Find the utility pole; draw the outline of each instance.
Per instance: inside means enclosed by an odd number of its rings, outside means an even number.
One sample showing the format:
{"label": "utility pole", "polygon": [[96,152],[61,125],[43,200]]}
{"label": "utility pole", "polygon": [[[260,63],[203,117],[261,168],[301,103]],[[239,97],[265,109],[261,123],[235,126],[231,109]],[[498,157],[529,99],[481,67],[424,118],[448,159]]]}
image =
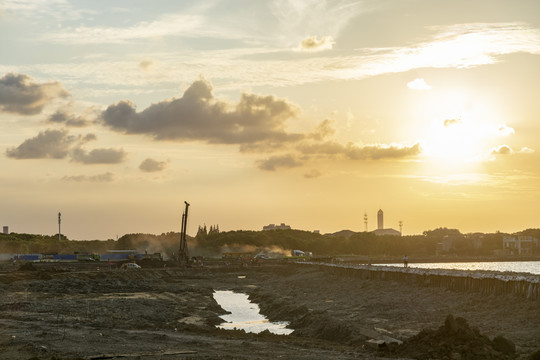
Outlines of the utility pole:
{"label": "utility pole", "polygon": [[62,213],[58,212],[58,225],[59,229],[58,231],[59,241],[61,241],[61,214]]}

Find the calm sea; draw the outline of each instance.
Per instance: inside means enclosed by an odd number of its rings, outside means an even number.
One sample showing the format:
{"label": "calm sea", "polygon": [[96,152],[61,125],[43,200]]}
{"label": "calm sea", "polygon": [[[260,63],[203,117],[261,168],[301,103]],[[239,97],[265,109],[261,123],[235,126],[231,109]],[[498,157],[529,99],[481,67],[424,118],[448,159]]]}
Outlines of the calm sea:
{"label": "calm sea", "polygon": [[[518,262],[466,262],[444,263],[409,263],[409,267],[414,268],[437,269],[467,270],[468,271],[494,271],[505,272],[528,273],[538,275],[540,275],[540,261],[520,261]],[[403,267],[403,264],[376,264],[382,266],[392,266]]]}

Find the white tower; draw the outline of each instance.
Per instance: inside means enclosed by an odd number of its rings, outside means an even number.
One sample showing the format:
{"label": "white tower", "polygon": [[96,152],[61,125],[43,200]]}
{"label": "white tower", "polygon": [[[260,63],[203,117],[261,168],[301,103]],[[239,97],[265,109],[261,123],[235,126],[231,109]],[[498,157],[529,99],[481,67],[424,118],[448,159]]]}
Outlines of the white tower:
{"label": "white tower", "polygon": [[382,229],[384,228],[383,221],[383,212],[380,208],[379,211],[377,213],[377,219],[378,229]]}

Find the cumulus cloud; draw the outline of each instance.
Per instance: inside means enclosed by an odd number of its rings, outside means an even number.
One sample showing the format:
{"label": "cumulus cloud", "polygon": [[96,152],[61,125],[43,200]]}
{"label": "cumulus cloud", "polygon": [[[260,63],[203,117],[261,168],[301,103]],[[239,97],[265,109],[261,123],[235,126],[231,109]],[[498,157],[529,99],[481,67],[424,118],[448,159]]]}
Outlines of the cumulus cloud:
{"label": "cumulus cloud", "polygon": [[275,171],[279,168],[291,168],[300,166],[303,164],[293,155],[276,155],[278,156],[273,156],[267,159],[258,161],[258,167],[262,170],[271,171]]}
{"label": "cumulus cloud", "polygon": [[91,133],[84,136],[80,135],[69,135],[68,130],[54,130],[48,129],[41,132],[36,136],[22,142],[19,146],[9,148],[5,151],[7,156],[14,159],[63,159],[70,156],[73,161],[88,164],[112,164],[122,162],[126,157],[126,152],[121,149],[94,149],[90,151],[85,150],[81,146],[89,142],[97,139],[96,135]]}
{"label": "cumulus cloud", "polygon": [[157,172],[161,171],[165,169],[167,165],[167,161],[159,161],[151,158],[147,158],[139,165],[139,169],[144,172]]}
{"label": "cumulus cloud", "polygon": [[84,127],[89,125],[93,122],[86,116],[82,115],[77,115],[71,112],[66,109],[60,109],[53,114],[48,117],[47,122],[61,124],[66,126],[75,127]]}
{"label": "cumulus cloud", "polygon": [[72,150],[72,160],[76,162],[87,164],[114,164],[123,162],[127,156],[127,153],[123,149],[103,148],[94,149],[90,151],[85,150],[79,147]]}
{"label": "cumulus cloud", "polygon": [[298,109],[286,101],[270,95],[266,96],[260,96],[252,94],[243,94],[238,104],[230,104],[214,98],[211,84],[204,79],[197,80],[184,92],[183,97],[163,101],[152,105],[141,112],[137,112],[133,103],[126,101],[121,101],[108,107],[101,115],[103,124],[114,130],[127,134],[142,134],[150,136],[156,140],[193,141],[203,141],[216,144],[249,144],[273,141],[285,142],[299,139],[303,135],[287,133],[285,129],[285,121],[296,116]]}
{"label": "cumulus cloud", "polygon": [[6,151],[6,155],[11,158],[18,159],[43,159],[47,158],[52,159],[60,159],[64,158],[69,154],[70,148],[77,140],[78,138],[74,136],[70,136],[66,130],[52,130],[48,129],[41,132],[36,136],[26,140],[17,147],[9,148]]}
{"label": "cumulus cloud", "polygon": [[430,90],[431,88],[431,86],[427,84],[423,78],[418,78],[412,81],[407,84],[408,88],[414,90]]}
{"label": "cumulus cloud", "polygon": [[303,51],[308,51],[312,52],[328,50],[332,49],[335,43],[334,39],[330,36],[324,36],[320,39],[317,38],[317,36],[311,36],[301,41],[296,50]]}
{"label": "cumulus cloud", "polygon": [[57,98],[67,97],[69,94],[59,82],[39,83],[35,82],[32,78],[24,74],[9,73],[0,78],[0,111],[7,112],[16,113],[24,115],[32,115],[40,113],[45,106],[51,101]]}
{"label": "cumulus cloud", "polygon": [[115,178],[114,174],[110,172],[106,172],[106,173],[94,175],[82,175],[66,176],[62,177],[62,180],[66,181],[79,182],[111,182],[115,180]]}

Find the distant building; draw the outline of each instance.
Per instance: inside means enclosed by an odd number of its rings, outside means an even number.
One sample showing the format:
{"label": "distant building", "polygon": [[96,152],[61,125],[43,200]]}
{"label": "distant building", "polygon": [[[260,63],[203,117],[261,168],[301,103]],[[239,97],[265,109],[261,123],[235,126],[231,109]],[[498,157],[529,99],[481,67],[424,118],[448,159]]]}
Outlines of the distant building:
{"label": "distant building", "polygon": [[379,236],[386,235],[397,236],[401,236],[401,233],[398,231],[394,229],[390,228],[386,229],[377,229],[371,232],[374,233],[374,234]]}
{"label": "distant building", "polygon": [[375,234],[376,235],[381,236],[386,235],[397,236],[401,236],[401,232],[391,228],[385,229],[384,226],[384,217],[382,209],[379,209],[377,213],[377,229],[371,232]]}
{"label": "distant building", "polygon": [[3,234],[9,234],[9,227],[7,226],[3,226]]}
{"label": "distant building", "polygon": [[290,230],[291,228],[290,226],[285,224],[286,223],[281,223],[280,225],[270,224],[266,226],[263,227],[263,231],[276,230]]}
{"label": "distant building", "polygon": [[507,253],[514,255],[518,255],[533,254],[534,250],[538,248],[539,244],[539,240],[536,238],[530,236],[515,235],[511,236],[503,236],[503,250]]}

